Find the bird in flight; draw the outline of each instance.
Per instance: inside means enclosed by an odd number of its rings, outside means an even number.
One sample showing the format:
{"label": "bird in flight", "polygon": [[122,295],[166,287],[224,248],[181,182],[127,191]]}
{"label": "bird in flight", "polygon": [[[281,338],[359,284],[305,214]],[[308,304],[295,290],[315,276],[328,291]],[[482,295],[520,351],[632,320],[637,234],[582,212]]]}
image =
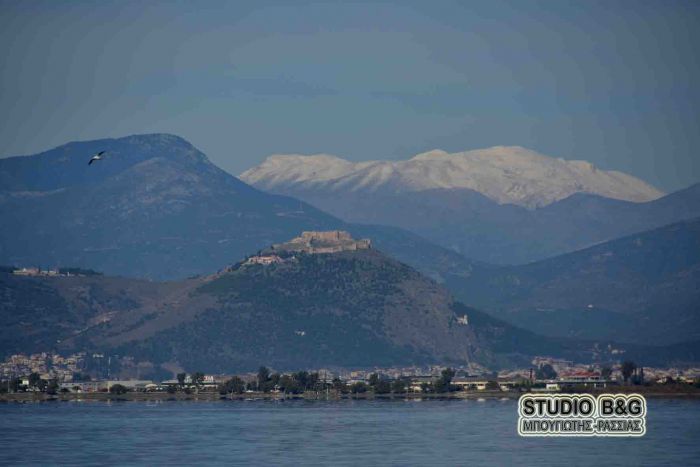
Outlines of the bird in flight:
{"label": "bird in flight", "polygon": [[106,151],[101,151],[99,152],[92,156],[93,157],[89,160],[88,165],[90,165],[94,162],[102,159],[103,153],[104,155]]}

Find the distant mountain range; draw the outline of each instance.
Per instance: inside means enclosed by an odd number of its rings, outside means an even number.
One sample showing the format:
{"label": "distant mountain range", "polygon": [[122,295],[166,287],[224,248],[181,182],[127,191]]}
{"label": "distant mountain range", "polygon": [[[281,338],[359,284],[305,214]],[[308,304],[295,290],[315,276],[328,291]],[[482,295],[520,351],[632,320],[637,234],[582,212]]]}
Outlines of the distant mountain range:
{"label": "distant mountain range", "polygon": [[689,341],[700,341],[700,218],[674,224],[597,245],[583,250],[525,265],[504,267],[474,267],[469,277],[448,278],[447,283],[459,299],[509,322],[541,334],[582,339],[605,339],[638,344],[669,345]]}
{"label": "distant mountain range", "polygon": [[[1,345],[4,352],[18,350],[103,348],[167,364],[171,360],[191,368],[224,368],[224,361],[241,368],[264,361],[279,366],[434,361],[477,361],[495,365],[525,362],[531,355],[553,355],[589,361],[609,358],[613,348],[660,363],[700,361],[698,223],[700,216],[700,184],[656,199],[661,193],[631,177],[585,168],[584,163],[557,161],[524,150],[503,148],[459,155],[451,185],[429,188],[440,172],[451,172],[450,155],[433,152],[416,157],[415,170],[394,162],[359,184],[311,183],[289,184],[287,189],[317,207],[287,196],[262,192],[216,167],[199,151],[180,137],[157,134],[68,144],[37,155],[0,159],[0,265],[88,268],[104,272],[105,277],[23,278],[0,272]],[[357,238],[370,238],[373,250],[306,258],[298,263],[212,274],[263,249],[312,230],[347,230]],[[533,185],[486,195],[457,182],[462,164],[483,172],[490,185],[516,179]],[[422,169],[428,172],[426,184],[403,184]],[[324,180],[334,173],[335,161],[324,171],[304,175]],[[278,342],[300,353],[299,361],[281,351]],[[288,333],[294,328],[314,338],[298,341]],[[88,166],[91,155],[105,149],[105,158]],[[633,202],[578,191],[559,199],[575,187]],[[541,173],[564,177],[561,182],[541,179]],[[494,198],[501,195],[518,204],[499,204]],[[353,339],[368,349],[366,355],[350,344]],[[454,302],[444,286],[470,307]],[[467,329],[455,319],[469,315]],[[271,177],[254,183],[267,189]],[[478,166],[488,157],[501,162]],[[537,260],[529,265],[503,266]]]}
{"label": "distant mountain range", "polygon": [[[215,166],[199,151],[186,141],[173,135],[153,134],[66,144],[37,155],[0,159],[0,265],[57,267],[79,265],[112,274],[157,279],[174,279],[210,272],[236,261],[252,251],[289,238],[304,230],[345,229],[358,236],[371,237],[377,246],[434,277],[469,269],[471,263],[452,251],[433,245],[414,234],[387,226],[351,225],[295,199],[264,193],[244,183]],[[88,165],[88,161],[93,154],[105,150],[104,159]]]}
{"label": "distant mountain range", "polygon": [[439,149],[420,154],[406,161],[372,161],[353,163],[331,155],[275,155],[268,158],[260,165],[240,174],[243,180],[263,189],[275,191],[286,190],[312,191],[321,189],[327,192],[353,192],[358,191],[402,193],[441,189],[463,189],[475,191],[500,204],[513,204],[528,207],[540,207],[565,198],[575,193],[590,193],[616,199],[641,202],[655,199],[663,195],[659,190],[636,178],[620,172],[600,170],[586,161],[568,161],[552,158],[521,147],[498,147],[450,154]]}
{"label": "distant mountain range", "polygon": [[681,220],[700,216],[700,184],[667,196],[642,181],[621,173],[601,171],[583,161],[562,161],[519,148],[497,148],[453,154],[435,151],[417,156],[408,161],[351,163],[331,156],[271,156],[262,164],[243,173],[241,179],[267,191],[296,197],[349,222],[390,225],[409,230],[435,243],[474,260],[496,264],[522,264],[585,248],[594,244]]}

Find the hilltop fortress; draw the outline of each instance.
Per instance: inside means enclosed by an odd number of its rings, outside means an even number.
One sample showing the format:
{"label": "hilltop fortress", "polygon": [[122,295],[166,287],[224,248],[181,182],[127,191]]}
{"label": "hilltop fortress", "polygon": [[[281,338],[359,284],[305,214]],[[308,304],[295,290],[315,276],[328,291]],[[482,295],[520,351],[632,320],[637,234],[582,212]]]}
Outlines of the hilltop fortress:
{"label": "hilltop fortress", "polygon": [[292,239],[285,243],[275,244],[256,255],[246,259],[241,265],[266,265],[282,263],[294,258],[294,253],[323,254],[371,249],[371,241],[367,239],[354,240],[347,231],[304,231],[301,236]]}
{"label": "hilltop fortress", "polygon": [[344,231],[335,230],[333,231],[304,231],[301,236],[292,239],[285,243],[273,245],[270,250],[274,252],[280,251],[297,252],[303,252],[311,254],[333,253],[343,251],[350,251],[371,249],[371,241],[367,239],[354,240],[348,232]]}

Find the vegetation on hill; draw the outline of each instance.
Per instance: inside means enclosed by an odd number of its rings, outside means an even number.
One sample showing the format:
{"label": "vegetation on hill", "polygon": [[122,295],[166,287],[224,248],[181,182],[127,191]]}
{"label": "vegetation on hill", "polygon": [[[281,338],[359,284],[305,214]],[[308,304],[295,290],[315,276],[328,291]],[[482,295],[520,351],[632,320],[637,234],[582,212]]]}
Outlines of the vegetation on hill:
{"label": "vegetation on hill", "polygon": [[[218,304],[199,314],[196,320],[162,331],[142,342],[129,344],[130,351],[166,360],[174,358],[188,367],[204,368],[210,371],[222,371],[226,365],[251,369],[262,360],[277,368],[289,369],[329,365],[346,366],[389,365],[403,363],[422,363],[453,358],[467,361],[466,332],[460,338],[450,337],[452,315],[447,294],[415,271],[374,251],[367,251],[316,255],[300,254],[282,264],[246,266],[222,275],[203,285],[192,294],[193,301],[199,296],[215,296]],[[455,343],[461,346],[454,348],[431,341],[430,330]],[[409,287],[425,295],[413,304],[405,291]]]}
{"label": "vegetation on hill", "polygon": [[516,329],[489,316],[454,302],[444,287],[374,249],[326,254],[296,254],[287,256],[283,263],[266,265],[242,265],[228,272],[179,282],[158,283],[105,276],[76,276],[55,278],[2,275],[0,310],[3,338],[0,354],[57,350],[64,352],[85,350],[130,356],[159,365],[175,364],[188,369],[195,368],[214,373],[255,369],[262,362],[278,369],[343,366],[348,367],[385,366],[434,363],[465,364],[472,361],[499,366],[525,360],[530,356],[559,350],[558,344],[547,341],[544,346],[534,334]]}
{"label": "vegetation on hill", "polygon": [[650,362],[654,355],[658,361],[699,361],[698,351],[683,346],[649,349],[639,345],[620,346],[608,339],[579,340],[546,338],[527,330],[515,327],[476,309],[454,301],[448,290],[409,267],[373,249],[325,254],[285,254],[282,262],[265,265],[248,263],[214,275],[163,283],[106,276],[22,277],[0,272],[0,354],[57,350],[61,352],[84,351],[132,357],[155,367],[176,367],[213,373],[252,371],[262,363],[278,370],[329,367],[363,367],[423,364],[461,365],[474,362],[493,368],[529,364],[533,356],[556,356],[578,361],[611,361],[614,351],[623,350],[637,361]]}

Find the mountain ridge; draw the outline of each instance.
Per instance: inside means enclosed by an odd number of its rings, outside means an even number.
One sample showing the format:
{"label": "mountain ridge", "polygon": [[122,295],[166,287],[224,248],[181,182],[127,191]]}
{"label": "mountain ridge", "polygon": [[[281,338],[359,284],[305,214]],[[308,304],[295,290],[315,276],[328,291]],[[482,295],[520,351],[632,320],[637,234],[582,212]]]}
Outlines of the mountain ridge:
{"label": "mountain ridge", "polygon": [[[321,182],[313,186],[301,184],[270,191],[284,193],[301,199],[348,222],[388,225],[405,229],[472,260],[500,265],[523,264],[574,251],[599,243],[700,215],[700,183],[654,200],[642,203],[618,200],[587,193],[575,193],[563,199],[535,209],[531,209],[513,204],[499,204],[478,191],[465,188],[435,188],[418,191],[403,191],[360,189],[353,190],[328,187]],[[264,183],[257,183],[260,188],[267,189]]]}
{"label": "mountain ridge", "polygon": [[242,180],[268,191],[284,193],[293,190],[302,190],[322,187],[331,191],[382,191],[407,192],[434,189],[471,189],[500,204],[514,204],[529,208],[542,207],[579,192],[593,193],[616,199],[641,202],[659,198],[663,193],[645,182],[622,172],[601,170],[586,161],[555,159],[521,147],[494,146],[490,148],[450,153],[438,149],[422,153],[404,161],[368,161],[355,163],[327,154],[309,155],[272,155],[262,163],[240,174]]}
{"label": "mountain ridge", "polygon": [[[206,156],[182,138],[166,134],[147,134],[100,140],[69,143],[36,155],[0,159],[0,209],[0,264],[52,267],[79,265],[111,274],[162,279],[182,278],[219,269],[253,251],[286,239],[303,230],[347,230],[358,235],[369,236],[383,249],[435,277],[457,268],[469,269],[469,261],[414,234],[386,226],[352,225],[291,197],[265,193],[239,180],[211,163]],[[91,155],[107,150],[104,159],[88,165]]]}
{"label": "mountain ridge", "polygon": [[700,337],[700,288],[700,218],[695,218],[598,244],[582,250],[524,265],[483,268],[475,267],[469,277],[447,278],[448,286],[460,300],[516,325],[551,336],[584,338],[607,338],[630,343],[641,342],[662,345],[676,345],[686,341],[697,341]]}

